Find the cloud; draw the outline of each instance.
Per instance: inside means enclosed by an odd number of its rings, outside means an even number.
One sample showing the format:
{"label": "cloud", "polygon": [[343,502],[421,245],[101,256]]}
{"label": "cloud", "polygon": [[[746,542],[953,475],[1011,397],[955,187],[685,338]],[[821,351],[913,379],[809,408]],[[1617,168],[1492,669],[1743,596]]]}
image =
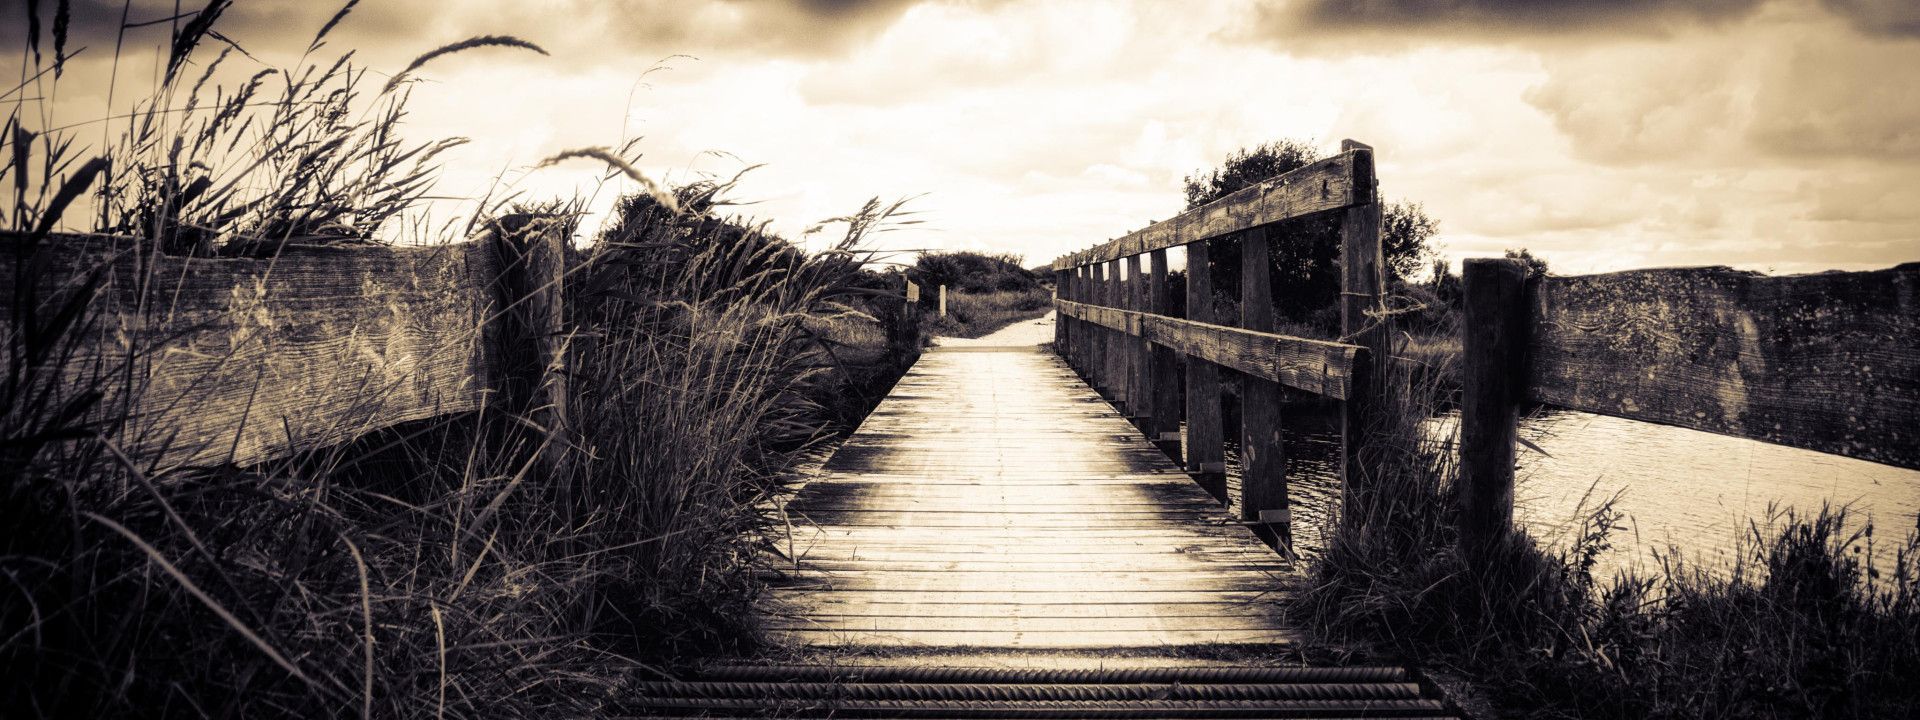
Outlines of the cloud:
{"label": "cloud", "polygon": [[1848,20],[1855,28],[1867,34],[1888,37],[1920,37],[1920,5],[1909,0],[1822,0],[1825,7]]}
{"label": "cloud", "polygon": [[1602,31],[1611,32],[1653,32],[1679,24],[1724,22],[1744,16],[1760,4],[1758,0],[1306,0],[1277,11],[1269,5],[1262,12],[1291,15],[1302,28],[1414,30],[1486,37],[1513,34],[1563,34]]}

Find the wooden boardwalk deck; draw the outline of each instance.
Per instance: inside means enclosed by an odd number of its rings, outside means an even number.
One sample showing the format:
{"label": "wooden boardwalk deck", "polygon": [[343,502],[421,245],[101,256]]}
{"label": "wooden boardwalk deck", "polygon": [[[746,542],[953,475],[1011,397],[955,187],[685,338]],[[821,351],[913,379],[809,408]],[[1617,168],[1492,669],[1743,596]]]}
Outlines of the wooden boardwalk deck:
{"label": "wooden boardwalk deck", "polygon": [[794,523],[793,563],[772,592],[765,611],[776,638],[811,646],[1062,648],[1163,648],[1202,644],[1271,644],[1291,641],[1275,607],[1293,581],[1289,565],[1245,530],[1054,355],[1029,347],[953,347],[928,351],[827,463],[825,476],[806,485],[786,507]]}

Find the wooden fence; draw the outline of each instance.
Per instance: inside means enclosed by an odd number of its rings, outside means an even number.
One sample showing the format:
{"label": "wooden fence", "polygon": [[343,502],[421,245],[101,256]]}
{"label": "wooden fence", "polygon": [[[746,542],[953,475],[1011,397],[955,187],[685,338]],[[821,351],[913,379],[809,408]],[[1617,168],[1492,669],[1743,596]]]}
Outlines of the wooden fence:
{"label": "wooden fence", "polygon": [[1639,270],[1597,275],[1538,278],[1530,282],[1519,260],[1471,259],[1464,264],[1463,389],[1461,415],[1461,541],[1466,552],[1481,552],[1507,532],[1511,525],[1517,412],[1525,404],[1536,403],[1735,436],[1920,470],[1920,262],[1885,270],[1770,277],[1718,267]]}
{"label": "wooden fence", "polygon": [[[492,407],[524,417],[555,435],[566,431],[561,290],[565,241],[544,218],[514,215],[497,223],[478,241],[438,247],[291,246],[271,258],[192,258],[137,252],[135,239],[63,234],[38,241],[19,235],[1,237],[0,274],[12,284],[5,296],[6,375],[13,380],[15,412],[36,395],[61,401],[94,390],[103,394],[92,416],[125,451],[153,469],[229,463],[247,466],[298,450],[329,447],[402,423]],[[50,322],[64,299],[88,291],[95,295],[83,322],[49,339]]]}
{"label": "wooden fence", "polygon": [[[1090,383],[1170,454],[1181,460],[1217,498],[1226,499],[1221,396],[1222,368],[1233,371],[1241,384],[1243,477],[1240,498],[1241,516],[1271,542],[1288,537],[1291,516],[1281,435],[1280,394],[1283,385],[1341,401],[1343,417],[1342,483],[1350,487],[1361,470],[1374,360],[1382,356],[1387,332],[1383,322],[1380,223],[1372,150],[1348,140],[1340,153],[1109,242],[1056,260],[1056,348]],[[1276,334],[1271,296],[1268,227],[1280,221],[1338,212],[1341,234],[1342,293],[1340,299],[1342,335],[1350,344]],[[1241,318],[1214,318],[1207,240],[1237,235],[1241,259]],[[1185,246],[1187,257],[1187,317],[1171,317],[1166,249]],[[1181,404],[1176,354],[1184,355],[1186,402]],[[1187,421],[1185,451],[1180,446],[1182,418]]]}
{"label": "wooden fence", "polygon": [[[1772,277],[1718,267],[1646,270],[1530,280],[1518,259],[1475,259],[1465,263],[1460,454],[1459,519],[1463,549],[1479,553],[1511,528],[1516,423],[1521,407],[1541,404],[1755,439],[1911,468],[1920,463],[1920,262],[1880,271]],[[1280,385],[1342,401],[1342,485],[1350,497],[1364,470],[1375,364],[1386,358],[1377,197],[1371,149],[1347,140],[1343,152],[1111,242],[1056,260],[1056,348],[1088,381],[1218,497],[1225,499],[1220,387],[1224,367],[1242,383],[1242,519],[1284,538],[1290,515],[1281,438]],[[1342,343],[1274,334],[1266,229],[1277,221],[1340,212]],[[1237,234],[1241,256],[1241,318],[1213,318],[1208,240]],[[1187,317],[1170,317],[1166,249],[1181,246],[1187,250]],[[1177,354],[1185,356],[1186,377],[1178,378]]]}

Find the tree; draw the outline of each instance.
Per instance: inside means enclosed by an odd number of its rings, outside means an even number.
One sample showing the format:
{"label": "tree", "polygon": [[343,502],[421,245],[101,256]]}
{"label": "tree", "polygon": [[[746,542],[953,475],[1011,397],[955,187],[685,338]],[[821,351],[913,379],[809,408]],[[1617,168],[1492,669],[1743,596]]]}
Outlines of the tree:
{"label": "tree", "polygon": [[1543,276],[1548,273],[1548,265],[1547,261],[1532,254],[1525,248],[1504,250],[1506,258],[1523,260],[1528,269],[1529,278]]}
{"label": "tree", "polygon": [[[1273,267],[1273,294],[1279,314],[1291,321],[1313,325],[1327,333],[1337,332],[1337,312],[1331,312],[1340,289],[1338,260],[1340,227],[1336,217],[1325,215],[1280,223],[1268,230]],[[1234,151],[1220,167],[1186,176],[1184,183],[1188,209],[1195,209],[1234,192],[1317,161],[1321,157],[1309,142],[1284,139]],[[1388,282],[1403,281],[1438,256],[1430,242],[1438,229],[1438,222],[1427,215],[1419,203],[1393,202],[1383,208],[1381,230],[1383,256]],[[1238,237],[1211,239],[1212,272],[1216,291],[1230,297],[1238,297],[1240,271]]]}

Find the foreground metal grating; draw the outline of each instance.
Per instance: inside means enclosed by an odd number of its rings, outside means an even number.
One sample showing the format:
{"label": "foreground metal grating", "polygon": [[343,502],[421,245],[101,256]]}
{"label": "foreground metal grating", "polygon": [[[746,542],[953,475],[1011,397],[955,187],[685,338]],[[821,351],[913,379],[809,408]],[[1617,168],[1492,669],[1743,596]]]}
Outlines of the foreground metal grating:
{"label": "foreground metal grating", "polygon": [[715,668],[676,681],[637,683],[631,709],[647,717],[924,718],[1414,718],[1457,716],[1445,702],[1406,669],[1385,667],[1329,668],[1168,668],[1100,670],[910,667],[860,668],[816,666],[743,666]]}

